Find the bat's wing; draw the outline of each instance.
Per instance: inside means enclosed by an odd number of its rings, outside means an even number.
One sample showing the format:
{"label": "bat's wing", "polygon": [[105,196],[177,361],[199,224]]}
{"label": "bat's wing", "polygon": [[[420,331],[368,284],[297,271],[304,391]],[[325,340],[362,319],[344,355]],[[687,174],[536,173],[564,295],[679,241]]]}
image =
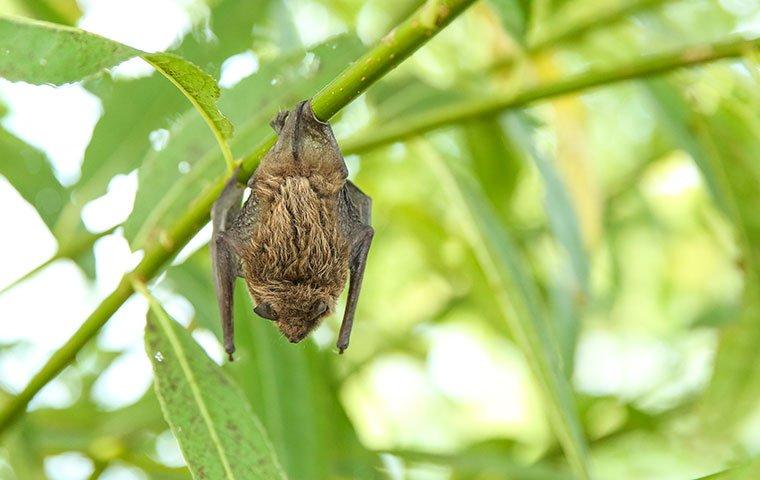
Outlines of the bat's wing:
{"label": "bat's wing", "polygon": [[213,206],[211,214],[213,230],[210,247],[211,251],[216,293],[220,310],[225,349],[230,359],[235,350],[234,343],[234,332],[232,315],[234,284],[235,278],[240,274],[239,257],[234,248],[239,239],[239,232],[235,224],[240,214],[242,197],[245,188],[237,183],[237,170],[226,185],[220,197]]}
{"label": "bat's wing", "polygon": [[349,242],[350,253],[349,260],[350,277],[347,304],[340,330],[337,346],[341,354],[348,346],[358,299],[360,292],[369,249],[375,230],[370,226],[371,214],[371,198],[366,195],[350,181],[347,181],[341,192],[341,217]]}

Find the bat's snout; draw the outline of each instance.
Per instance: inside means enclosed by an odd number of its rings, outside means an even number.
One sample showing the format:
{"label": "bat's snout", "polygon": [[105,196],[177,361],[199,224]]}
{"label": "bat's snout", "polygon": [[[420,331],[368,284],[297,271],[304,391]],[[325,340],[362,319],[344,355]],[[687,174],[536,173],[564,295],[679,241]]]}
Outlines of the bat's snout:
{"label": "bat's snout", "polygon": [[308,336],[310,330],[303,330],[305,331],[293,332],[290,333],[284,335],[289,341],[291,343],[298,343]]}

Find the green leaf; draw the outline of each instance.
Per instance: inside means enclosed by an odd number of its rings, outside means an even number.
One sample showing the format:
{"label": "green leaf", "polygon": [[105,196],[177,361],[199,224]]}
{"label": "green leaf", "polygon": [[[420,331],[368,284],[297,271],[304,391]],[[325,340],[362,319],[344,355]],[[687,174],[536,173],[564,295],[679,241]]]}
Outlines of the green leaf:
{"label": "green leaf", "polygon": [[467,447],[461,452],[449,455],[407,450],[394,450],[390,453],[412,464],[427,465],[431,464],[445,466],[452,470],[451,480],[498,480],[509,479],[532,480],[569,480],[573,477],[567,473],[553,467],[547,462],[540,462],[532,464],[527,464],[516,459],[520,456],[515,450],[517,445],[513,441],[503,440],[488,440]]}
{"label": "green leaf", "polygon": [[77,81],[141,54],[139,50],[79,29],[50,23],[18,18],[0,17],[0,62],[0,76],[11,81],[23,81],[36,84],[47,83],[57,85]]}
{"label": "green leaf", "polygon": [[43,221],[52,231],[57,221],[64,204],[68,199],[68,193],[55,176],[52,167],[44,154],[0,127],[0,156],[3,160],[0,164],[0,175],[4,176],[25,200],[35,208]]}
{"label": "green leaf", "polygon": [[[161,233],[213,179],[222,173],[218,150],[210,139],[202,135],[203,124],[194,116],[185,115],[176,122],[170,131],[168,144],[160,151],[150,151],[141,163],[137,199],[131,215],[125,223],[125,234],[134,251],[161,237]],[[262,66],[259,72],[243,80],[233,88],[226,92],[220,103],[239,128],[231,146],[237,154],[249,151],[272,132],[268,124],[279,110],[290,108],[298,101],[309,97],[321,84],[326,82],[361,51],[361,45],[354,37],[340,37],[324,43],[309,51],[292,54]]]}
{"label": "green leaf", "polygon": [[677,146],[687,151],[695,161],[717,206],[733,222],[745,277],[745,286],[740,313],[737,319],[723,327],[712,379],[703,399],[703,414],[714,429],[730,430],[737,426],[740,419],[753,412],[760,389],[760,357],[757,346],[760,342],[760,212],[755,206],[760,173],[755,153],[760,149],[760,126],[755,113],[760,107],[760,98],[750,86],[742,86],[743,79],[739,77],[733,94],[721,99],[711,114],[699,113],[699,105],[690,105],[685,94],[671,81],[664,79],[647,81],[647,87],[657,101],[663,122],[672,134]]}
{"label": "green leaf", "polygon": [[526,159],[513,140],[512,136],[508,136],[501,124],[498,117],[490,117],[470,121],[464,126],[465,140],[472,163],[472,171],[487,196],[504,218],[508,217],[513,195],[519,179]]}
{"label": "green leaf", "polygon": [[695,480],[743,480],[754,479],[760,477],[760,460],[756,459],[747,463],[707,476],[701,477]]}
{"label": "green leaf", "polygon": [[689,153],[695,161],[701,172],[709,191],[717,205],[726,213],[729,207],[725,192],[722,187],[712,159],[707,155],[696,137],[690,129],[689,118],[691,114],[688,104],[681,98],[679,93],[669,86],[666,80],[662,79],[646,80],[645,85],[652,96],[654,105],[659,114],[660,120],[665,126],[675,144]]}
{"label": "green leaf", "polygon": [[510,122],[510,131],[514,132],[516,138],[522,139],[522,145],[537,167],[543,181],[545,194],[545,206],[549,219],[551,228],[559,244],[565,249],[579,286],[582,292],[587,295],[589,291],[589,261],[583,241],[579,219],[575,211],[571,197],[560,174],[555,167],[553,159],[549,158],[536,148],[530,136],[529,127],[524,119],[513,117]]}
{"label": "green leaf", "polygon": [[524,43],[525,37],[528,29],[530,14],[530,1],[524,0],[490,0],[490,2],[495,8],[499,14],[505,29],[509,32],[513,39],[520,44]]}
{"label": "green leaf", "polygon": [[150,310],[145,330],[146,349],[154,369],[156,391],[165,417],[178,441],[194,479],[266,479],[285,478],[263,428],[238,388],[206,354],[185,329],[170,318],[154,298],[142,286],[143,292],[149,298]]}
{"label": "green leaf", "polygon": [[[746,84],[744,78],[738,77],[732,95],[723,98],[716,109],[709,114],[700,113],[694,108],[689,122],[694,126],[695,135],[715,167],[716,179],[727,200],[727,212],[734,225],[736,242],[740,251],[739,267],[744,274],[744,289],[740,314],[734,322],[728,324],[722,329],[712,380],[706,392],[704,402],[708,419],[721,428],[740,427],[742,418],[755,412],[760,391],[760,353],[757,347],[760,342],[760,211],[757,207],[758,186],[760,182],[760,167],[756,152],[760,151],[760,123],[756,114],[760,106],[760,98],[754,86]],[[682,94],[676,90],[674,96]]]}
{"label": "green leaf", "polygon": [[215,103],[219,96],[219,89],[214,79],[198,67],[176,55],[165,53],[150,54],[82,30],[44,22],[10,18],[0,18],[0,44],[6,44],[5,48],[0,50],[0,76],[12,81],[24,81],[37,84],[48,83],[58,85],[79,80],[133,57],[141,56],[152,65],[179,89],[195,107],[213,133],[229,167],[233,161],[226,139],[232,135],[232,125],[217,108]]}
{"label": "green leaf", "polygon": [[[199,22],[185,37],[176,53],[198,65],[217,78],[223,61],[232,55],[243,52],[255,47],[266,48],[271,35],[276,34],[269,26],[272,9],[279,7],[280,3],[269,0],[219,0],[210,5],[211,11],[207,22]],[[209,37],[208,28],[214,33]]]}
{"label": "green leaf", "polygon": [[217,108],[216,103],[220,95],[220,91],[216,82],[212,77],[195,65],[174,54],[168,53],[153,54],[146,55],[142,57],[167,78],[184,94],[197,110],[212,131],[229,165],[231,165],[233,159],[228,145],[225,140],[233,135],[233,125]]}
{"label": "green leaf", "polygon": [[414,146],[420,156],[426,159],[434,170],[458,219],[457,225],[462,229],[488,279],[493,293],[516,342],[523,352],[536,378],[543,389],[550,420],[560,443],[575,474],[580,478],[589,479],[586,444],[576,408],[571,387],[565,376],[559,349],[546,313],[542,311],[538,293],[512,243],[476,184],[456,167],[456,161],[443,157],[428,145],[418,141]]}
{"label": "green leaf", "polygon": [[82,12],[76,0],[14,0],[23,16],[30,16],[37,19],[67,25],[74,25],[81,16]]}
{"label": "green leaf", "polygon": [[58,250],[54,257],[23,275],[0,291],[3,292],[31,276],[59,258],[69,258],[75,261],[89,278],[94,278],[94,257],[90,251],[80,251],[68,246],[75,246],[91,237],[78,217],[73,219],[74,224],[61,229],[62,212],[70,197],[69,191],[55,177],[52,166],[44,154],[7,131],[0,127],[0,156],[3,160],[0,164],[0,172],[25,200],[35,208],[40,217],[56,238],[59,244]]}
{"label": "green leaf", "polygon": [[563,365],[568,376],[572,375],[575,345],[580,326],[580,314],[577,300],[580,292],[588,294],[589,261],[582,241],[579,222],[563,180],[555,167],[553,159],[548,158],[534,147],[532,135],[532,127],[523,115],[511,115],[503,128],[497,118],[482,119],[469,122],[465,128],[466,143],[473,162],[472,171],[484,193],[495,207],[501,219],[509,219],[510,202],[523,163],[529,158],[535,163],[544,185],[545,207],[553,234],[565,254],[562,259],[564,268],[557,272],[553,272],[549,281],[552,304],[552,314]]}
{"label": "green leaf", "polygon": [[103,105],[104,113],[95,127],[92,138],[86,150],[80,179],[74,187],[76,200],[80,204],[104,194],[113,175],[128,173],[138,167],[140,160],[151,147],[149,135],[154,130],[167,127],[169,117],[185,110],[186,102],[171,84],[160,77],[156,75],[131,81],[114,80],[108,77],[101,77],[85,82],[86,88],[100,97]]}

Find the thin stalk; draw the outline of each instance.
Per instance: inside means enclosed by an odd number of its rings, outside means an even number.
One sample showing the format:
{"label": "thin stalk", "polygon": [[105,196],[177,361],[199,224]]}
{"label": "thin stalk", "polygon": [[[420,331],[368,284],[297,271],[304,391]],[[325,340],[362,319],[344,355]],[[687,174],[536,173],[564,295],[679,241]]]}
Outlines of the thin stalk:
{"label": "thin stalk", "polygon": [[[74,334],[52,356],[21,392],[7,403],[0,412],[0,434],[20,417],[33,397],[65,368],[127,299],[134,293],[132,280],[145,282],[157,275],[176,254],[208,221],[211,207],[219,196],[227,180],[227,176],[221,175],[190,205],[188,210],[167,231],[160,241],[146,247],[144,257],[134,270],[123,277],[115,290],[102,301]],[[382,39],[380,43],[351,65],[312,98],[312,106],[317,117],[323,120],[327,120],[377,80],[386,74],[430,39],[474,2],[474,0],[437,0],[424,5]],[[253,172],[260,159],[276,141],[272,134],[242,160],[238,178],[245,182]]]}
{"label": "thin stalk", "polygon": [[115,226],[107,230],[94,234],[87,234],[80,239],[60,247],[56,253],[51,257],[14,280],[0,290],[0,296],[47,267],[56,261],[64,258],[75,259],[90,249],[98,239],[111,234],[119,226]]}
{"label": "thin stalk", "polygon": [[677,51],[642,58],[633,63],[601,71],[592,71],[576,75],[560,81],[528,88],[514,93],[495,94],[489,97],[462,101],[456,104],[433,109],[395,122],[387,122],[369,129],[364,133],[359,133],[342,141],[341,148],[347,154],[360,153],[382,145],[406,139],[438,128],[468,120],[496,114],[505,110],[513,109],[556,97],[618,82],[661,74],[680,68],[701,64],[725,58],[739,57],[752,48],[760,46],[760,37],[752,40],[736,39],[725,42],[703,45]]}
{"label": "thin stalk", "polygon": [[500,478],[508,478],[554,480],[572,480],[576,477],[551,465],[523,463],[506,453],[488,452],[440,453],[406,449],[377,450],[376,454],[388,454],[413,464],[430,464],[444,466],[463,476],[472,477],[480,475],[484,478],[490,475]]}
{"label": "thin stalk", "polygon": [[102,474],[109,466],[109,462],[97,461],[93,461],[94,465],[94,471],[89,475],[88,480],[96,480],[100,478]]}
{"label": "thin stalk", "polygon": [[50,265],[56,261],[61,258],[57,251],[53,256],[49,258],[42,263],[33,268],[14,280],[12,282],[0,289],[0,295],[1,295],[14,288],[18,285],[22,283]]}

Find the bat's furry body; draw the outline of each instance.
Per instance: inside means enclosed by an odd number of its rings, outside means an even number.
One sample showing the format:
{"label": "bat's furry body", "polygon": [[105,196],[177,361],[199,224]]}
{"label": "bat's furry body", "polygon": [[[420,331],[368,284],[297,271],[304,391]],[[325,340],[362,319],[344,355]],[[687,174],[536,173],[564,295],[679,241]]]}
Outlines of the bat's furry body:
{"label": "bat's furry body", "polygon": [[232,283],[235,275],[243,277],[256,304],[256,313],[275,322],[283,335],[293,342],[300,341],[317,326],[322,318],[331,313],[350,273],[349,298],[338,344],[341,353],[347,346],[366,256],[373,232],[369,224],[370,200],[346,179],[347,170],[329,125],[315,118],[308,102],[302,102],[293,111],[280,113],[272,123],[279,135],[277,143],[267,154],[250,180],[251,195],[240,210],[241,190],[232,179],[213,209],[214,239],[212,246],[216,283],[225,334],[225,345],[229,354],[233,352],[231,308]]}
{"label": "bat's furry body", "polygon": [[[254,184],[253,193],[259,203],[257,220],[250,243],[242,259],[244,274],[250,293],[258,304],[269,304],[278,315],[292,320],[279,326],[288,339],[301,340],[322,317],[332,312],[336,299],[344,288],[348,274],[348,242],[339,225],[338,204],[338,192],[322,192],[315,186],[325,182],[323,177],[315,175],[301,177],[300,172],[278,172],[274,175],[259,176]],[[309,313],[317,310],[319,301],[324,301],[328,308],[319,318],[311,317]]]}

